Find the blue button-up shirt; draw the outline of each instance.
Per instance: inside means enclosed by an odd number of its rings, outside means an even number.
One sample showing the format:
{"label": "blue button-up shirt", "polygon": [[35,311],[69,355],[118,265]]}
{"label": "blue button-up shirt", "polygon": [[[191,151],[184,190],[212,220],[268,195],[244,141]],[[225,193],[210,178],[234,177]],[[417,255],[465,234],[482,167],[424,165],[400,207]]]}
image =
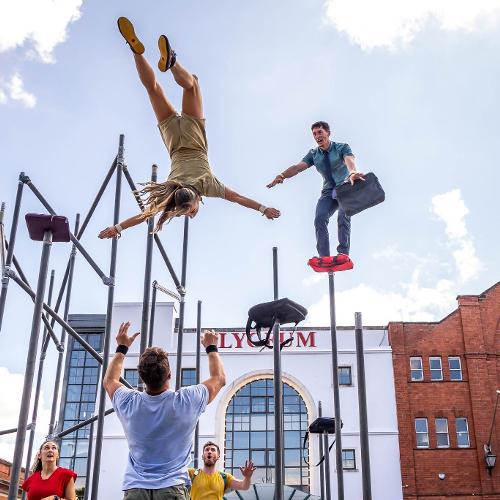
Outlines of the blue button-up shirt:
{"label": "blue button-up shirt", "polygon": [[347,167],[344,161],[344,156],[353,156],[350,146],[345,143],[338,143],[331,141],[329,149],[324,151],[318,147],[310,150],[302,160],[310,166],[314,165],[323,178],[323,190],[332,189],[337,185],[342,184],[347,178],[349,174]]}

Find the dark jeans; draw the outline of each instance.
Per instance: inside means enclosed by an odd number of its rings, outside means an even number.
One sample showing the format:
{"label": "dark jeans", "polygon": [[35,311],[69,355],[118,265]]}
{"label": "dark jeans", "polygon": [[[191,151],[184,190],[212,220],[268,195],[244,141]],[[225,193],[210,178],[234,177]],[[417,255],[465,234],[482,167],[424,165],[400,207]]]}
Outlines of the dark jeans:
{"label": "dark jeans", "polygon": [[338,214],[337,218],[338,224],[338,238],[339,244],[337,248],[337,253],[349,254],[350,244],[351,217],[346,215],[340,207],[338,201],[332,198],[332,189],[323,190],[317,203],[314,223],[315,227],[318,253],[320,257],[326,256],[330,256],[330,247],[329,240],[328,223],[332,215],[338,210]]}

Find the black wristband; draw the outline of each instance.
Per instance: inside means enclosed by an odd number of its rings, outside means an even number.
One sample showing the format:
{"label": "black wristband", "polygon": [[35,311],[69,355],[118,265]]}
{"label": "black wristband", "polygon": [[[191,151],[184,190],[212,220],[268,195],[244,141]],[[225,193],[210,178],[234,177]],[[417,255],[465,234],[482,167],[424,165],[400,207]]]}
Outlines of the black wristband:
{"label": "black wristband", "polygon": [[212,352],[218,352],[218,347],[215,345],[210,345],[205,348],[207,354],[208,354]]}
{"label": "black wristband", "polygon": [[125,345],[121,344],[119,345],[118,345],[115,352],[117,353],[121,353],[125,355],[127,354],[129,348]]}

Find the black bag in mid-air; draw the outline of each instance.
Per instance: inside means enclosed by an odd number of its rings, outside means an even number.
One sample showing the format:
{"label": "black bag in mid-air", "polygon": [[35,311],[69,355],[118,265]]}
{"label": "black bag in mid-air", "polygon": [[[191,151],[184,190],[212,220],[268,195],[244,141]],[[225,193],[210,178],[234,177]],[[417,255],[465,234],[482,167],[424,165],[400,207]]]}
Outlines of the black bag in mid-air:
{"label": "black bag in mid-air", "polygon": [[364,176],[364,180],[356,180],[352,186],[349,181],[344,183],[335,188],[336,196],[339,203],[346,215],[351,216],[356,214],[366,209],[377,205],[385,200],[385,193],[378,179],[374,173],[370,172]]}

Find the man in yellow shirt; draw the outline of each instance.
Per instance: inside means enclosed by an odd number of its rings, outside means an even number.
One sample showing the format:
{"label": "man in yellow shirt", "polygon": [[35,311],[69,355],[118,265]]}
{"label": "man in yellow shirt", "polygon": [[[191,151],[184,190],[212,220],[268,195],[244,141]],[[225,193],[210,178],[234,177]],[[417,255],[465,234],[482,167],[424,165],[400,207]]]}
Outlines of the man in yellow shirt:
{"label": "man in yellow shirt", "polygon": [[216,463],[220,457],[220,450],[217,444],[210,441],[204,444],[202,457],[204,465],[202,469],[189,468],[188,471],[192,484],[190,494],[192,500],[222,500],[224,493],[231,489],[236,490],[249,490],[251,483],[251,478],[253,473],[256,469],[252,461],[246,461],[244,467],[239,467],[244,479],[242,480],[237,480],[230,474],[216,470]]}

